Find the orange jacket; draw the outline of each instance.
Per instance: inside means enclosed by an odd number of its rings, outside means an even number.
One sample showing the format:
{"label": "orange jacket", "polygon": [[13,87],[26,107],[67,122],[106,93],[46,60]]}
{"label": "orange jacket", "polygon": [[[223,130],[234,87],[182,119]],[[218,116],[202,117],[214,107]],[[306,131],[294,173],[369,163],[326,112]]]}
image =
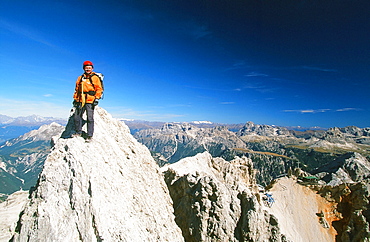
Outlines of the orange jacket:
{"label": "orange jacket", "polygon": [[[100,99],[102,95],[102,87],[101,82],[98,76],[97,75],[93,75],[94,73],[94,72],[91,73],[91,83],[90,81],[90,80],[86,74],[82,74],[84,75],[77,78],[76,85],[74,95],[73,97],[75,101],[79,102],[83,102],[83,100],[85,97],[85,102],[88,103],[93,103],[95,99]],[[88,94],[89,91],[95,91],[95,94],[93,95]],[[83,97],[82,95],[84,95],[84,98]],[[93,84],[91,84],[92,81]]]}

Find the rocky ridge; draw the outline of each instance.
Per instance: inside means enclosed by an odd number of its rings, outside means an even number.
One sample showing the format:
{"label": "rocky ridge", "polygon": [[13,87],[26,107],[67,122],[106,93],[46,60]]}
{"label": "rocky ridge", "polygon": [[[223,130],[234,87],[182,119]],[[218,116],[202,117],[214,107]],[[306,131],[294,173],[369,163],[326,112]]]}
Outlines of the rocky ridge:
{"label": "rocky ridge", "polygon": [[370,180],[370,162],[365,157],[358,153],[348,153],[341,156],[333,162],[314,171],[313,174],[322,180],[326,182],[326,185],[333,186],[339,185],[343,183],[358,183],[358,182]]}
{"label": "rocky ridge", "polygon": [[212,155],[217,156],[229,157],[231,150],[227,147],[235,147],[243,149],[247,147],[246,146],[243,141],[239,139],[235,133],[229,131],[226,127],[204,128],[198,128],[190,124],[167,123],[160,129],[153,129],[143,130],[135,133],[135,137],[152,151],[163,155],[169,163],[173,163],[185,157],[193,156],[199,153],[206,151],[210,152]]}
{"label": "rocky ridge", "polygon": [[[275,198],[275,203],[266,203],[266,195],[257,184],[253,160],[246,156],[237,156],[228,161],[220,157],[213,157],[208,151],[183,159],[176,163],[159,168],[150,154],[149,150],[133,138],[125,124],[112,118],[106,111],[98,107],[96,111],[96,123],[95,140],[91,143],[85,143],[83,138],[68,138],[72,130],[68,124],[62,138],[59,135],[52,140],[53,148],[45,163],[37,184],[23,208],[18,223],[5,227],[12,231],[6,236],[12,236],[14,241],[180,241],[369,241],[369,183],[366,177],[366,169],[355,177],[363,181],[347,184],[339,177],[338,185],[331,185],[315,183],[300,183],[298,177],[310,175],[299,169],[289,169],[288,177],[277,179],[268,188]],[[340,166],[333,168],[331,172],[341,169],[349,173],[361,164],[367,167],[366,158],[360,154],[354,153],[348,157],[344,157]],[[224,133],[224,129],[220,128],[214,131]]]}
{"label": "rocky ridge", "polygon": [[194,157],[188,157],[174,164],[162,168],[172,198],[174,202],[176,221],[181,228],[186,241],[286,241],[284,235],[280,233],[280,229],[275,217],[267,212],[264,208],[254,177],[254,171],[250,159],[246,158],[237,158],[231,162],[227,162],[221,158],[213,158],[207,151]]}
{"label": "rocky ridge", "polygon": [[155,162],[147,149],[132,137],[127,126],[117,120],[112,119],[106,111],[98,107],[95,112],[96,122],[95,140],[90,144],[85,143],[83,138],[75,138],[71,139],[55,138],[53,150],[46,160],[35,189],[31,194],[19,221],[12,241],[142,241],[183,241],[180,230],[174,221],[172,203],[166,186]]}

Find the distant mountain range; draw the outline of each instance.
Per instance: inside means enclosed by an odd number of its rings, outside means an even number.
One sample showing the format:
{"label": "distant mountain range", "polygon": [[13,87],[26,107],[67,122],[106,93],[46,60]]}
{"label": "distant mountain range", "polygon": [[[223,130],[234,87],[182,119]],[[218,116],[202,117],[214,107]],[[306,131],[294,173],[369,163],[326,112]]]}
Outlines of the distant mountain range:
{"label": "distant mountain range", "polygon": [[302,168],[306,171],[312,173],[322,166],[328,165],[349,153],[358,153],[369,159],[370,155],[370,128],[360,128],[353,126],[342,128],[331,128],[327,130],[312,130],[300,131],[292,130],[282,127],[255,124],[251,121],[241,126],[223,126],[200,128],[192,124],[167,123],[160,128],[142,130],[134,134],[138,141],[144,144],[153,154],[159,165],[164,165],[168,163],[175,163],[182,159],[207,151],[214,157],[221,157],[227,160],[231,160],[236,156],[246,156],[252,159],[255,167],[259,171],[256,176],[258,182],[265,185],[279,176],[288,172],[289,168]]}
{"label": "distant mountain range", "polygon": [[13,118],[5,115],[0,115],[0,124],[2,125],[17,126],[40,126],[44,124],[48,124],[52,122],[54,122],[59,123],[63,125],[67,123],[67,119],[56,118],[52,117],[44,117],[36,115],[33,115],[22,117]]}
{"label": "distant mountain range", "polygon": [[10,139],[15,138],[28,132],[37,129],[41,126],[45,124],[49,124],[54,122],[63,125],[67,124],[67,119],[56,118],[50,117],[43,117],[36,115],[21,117],[14,118],[9,116],[3,115],[0,114],[0,144]]}
{"label": "distant mountain range", "polygon": [[[148,129],[155,129],[160,128],[166,124],[168,122],[150,121],[140,120],[126,119],[120,119],[128,125],[130,129],[132,134],[134,134],[139,131],[141,130]],[[209,121],[194,121],[190,122],[173,122],[171,123],[178,124],[190,124],[196,127],[201,128],[212,128],[221,126],[226,127],[230,130],[233,131],[237,131],[245,125],[245,123],[231,124],[216,123]],[[326,128],[318,127],[319,126],[311,127],[294,126],[290,126],[288,127],[284,127],[286,128],[293,131],[303,131],[313,130],[311,131],[320,130],[326,130]],[[273,125],[270,126],[274,127]]]}
{"label": "distant mountain range", "polygon": [[[255,124],[251,121],[244,124],[221,124],[209,122],[173,123],[155,122],[136,120],[122,120],[129,127],[131,132],[138,141],[148,147],[158,164],[162,166],[168,163],[174,163],[183,158],[192,156],[207,151],[214,157],[221,157],[228,161],[237,156],[247,156],[253,160],[254,165],[259,171],[256,177],[260,184],[267,184],[273,179],[288,172],[289,167],[300,167],[312,174],[321,172],[320,167],[330,165],[334,161],[341,160],[343,156],[356,152],[369,159],[370,155],[370,128],[360,128],[353,126],[337,128],[310,130],[294,130],[284,127]],[[13,118],[0,114],[0,169],[4,179],[0,179],[3,186],[2,193],[9,193],[17,190],[21,187],[27,189],[34,184],[40,171],[45,158],[49,152],[49,144],[51,137],[62,132],[67,120],[52,118],[46,118],[34,115],[26,117]],[[38,133],[42,133],[41,137]]]}
{"label": "distant mountain range", "polygon": [[[66,125],[68,119],[57,118],[51,117],[44,117],[36,115],[24,116],[14,118],[9,116],[0,114],[0,143],[6,140],[17,137],[31,130],[36,129],[45,124],[49,124],[53,122],[63,125]],[[151,121],[128,119],[119,119],[128,125],[130,129],[132,134],[144,129],[153,129],[162,127],[166,122],[155,121]],[[190,122],[176,122],[179,124],[184,123],[188,123],[195,126],[199,128],[209,128],[221,126],[225,126],[230,130],[236,131],[243,127],[245,123],[235,124],[230,124],[216,123],[209,121],[194,121]],[[290,126],[291,127],[285,127],[290,130],[304,131],[309,130],[325,130],[325,128],[317,127]]]}

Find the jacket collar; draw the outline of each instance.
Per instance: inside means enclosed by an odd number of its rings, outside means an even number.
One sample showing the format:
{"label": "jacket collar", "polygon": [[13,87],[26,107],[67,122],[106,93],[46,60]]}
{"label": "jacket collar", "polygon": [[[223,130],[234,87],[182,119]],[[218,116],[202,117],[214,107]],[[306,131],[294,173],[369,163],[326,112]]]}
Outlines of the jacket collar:
{"label": "jacket collar", "polygon": [[88,78],[94,75],[95,73],[96,72],[92,72],[89,74],[84,73],[83,76],[86,78]]}

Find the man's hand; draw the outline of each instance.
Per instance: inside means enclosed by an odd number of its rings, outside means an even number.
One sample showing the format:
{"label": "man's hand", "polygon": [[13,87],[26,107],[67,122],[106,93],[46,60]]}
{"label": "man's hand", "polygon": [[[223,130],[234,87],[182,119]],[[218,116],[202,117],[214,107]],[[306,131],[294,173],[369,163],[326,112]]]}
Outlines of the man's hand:
{"label": "man's hand", "polygon": [[98,105],[98,100],[94,100],[93,105],[96,106]]}
{"label": "man's hand", "polygon": [[79,107],[81,104],[81,103],[76,101],[75,99],[73,102],[73,106],[75,107]]}

